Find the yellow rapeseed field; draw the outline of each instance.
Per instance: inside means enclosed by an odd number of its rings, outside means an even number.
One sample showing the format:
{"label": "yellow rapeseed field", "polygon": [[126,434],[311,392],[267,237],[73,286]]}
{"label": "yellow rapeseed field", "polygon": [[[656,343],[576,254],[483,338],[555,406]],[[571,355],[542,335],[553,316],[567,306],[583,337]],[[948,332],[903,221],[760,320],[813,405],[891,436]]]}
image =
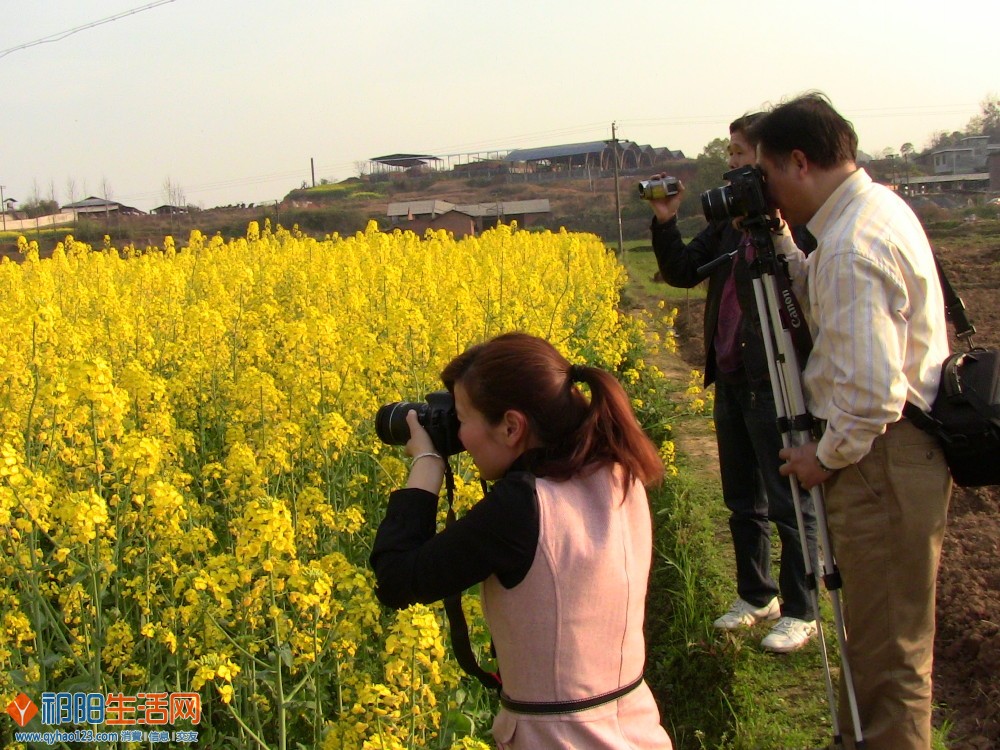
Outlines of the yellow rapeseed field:
{"label": "yellow rapeseed field", "polygon": [[[396,614],[379,607],[366,561],[387,494],[406,478],[401,449],[383,446],[374,435],[373,418],[380,404],[418,399],[441,386],[437,376],[448,360],[471,344],[516,328],[546,337],[571,359],[614,369],[628,385],[657,373],[641,361],[641,325],[617,311],[625,271],[596,236],[519,230],[506,225],[460,242],[445,233],[380,232],[374,224],[355,236],[317,239],[252,223],[245,238],[228,241],[194,232],[182,247],[168,237],[161,248],[93,248],[68,238],[49,259],[39,260],[36,247],[22,239],[23,263],[0,263],[0,670],[0,707],[22,692],[36,700],[45,691],[133,695],[155,691],[200,692],[202,709],[199,744],[212,747],[483,748],[489,704],[446,654],[444,621],[439,609],[417,606]],[[455,458],[459,507],[475,502],[482,490],[467,456]],[[475,643],[488,642],[474,596],[467,601]]]}

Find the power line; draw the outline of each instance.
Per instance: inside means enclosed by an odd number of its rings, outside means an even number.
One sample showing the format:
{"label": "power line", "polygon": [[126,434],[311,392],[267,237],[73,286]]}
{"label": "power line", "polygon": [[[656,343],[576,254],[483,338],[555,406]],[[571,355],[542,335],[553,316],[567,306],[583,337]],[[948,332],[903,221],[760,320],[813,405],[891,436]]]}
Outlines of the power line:
{"label": "power line", "polygon": [[156,0],[143,6],[126,11],[61,32],[54,33],[40,39],[0,51],[0,58],[17,51],[46,43],[57,42],[82,31],[115,21],[128,16],[137,14],[168,3],[174,2],[176,0]]}

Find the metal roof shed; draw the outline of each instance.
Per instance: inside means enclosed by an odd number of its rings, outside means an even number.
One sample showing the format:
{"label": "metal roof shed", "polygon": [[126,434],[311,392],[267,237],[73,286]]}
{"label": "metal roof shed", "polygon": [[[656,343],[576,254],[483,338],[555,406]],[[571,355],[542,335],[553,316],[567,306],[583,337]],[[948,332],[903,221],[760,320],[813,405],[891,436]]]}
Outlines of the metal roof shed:
{"label": "metal roof shed", "polygon": [[371,163],[381,168],[381,171],[385,171],[401,169],[408,169],[416,167],[426,167],[430,166],[430,162],[440,162],[441,158],[431,155],[407,154],[392,154],[368,159]]}
{"label": "metal roof shed", "polygon": [[[517,149],[507,154],[505,160],[509,162],[546,163],[568,168],[579,167],[595,167],[603,170],[613,168],[613,158],[614,152],[608,141],[593,141],[589,142],[525,149]],[[623,140],[618,142],[618,157],[620,166],[638,166],[643,153],[642,148],[630,141]]]}

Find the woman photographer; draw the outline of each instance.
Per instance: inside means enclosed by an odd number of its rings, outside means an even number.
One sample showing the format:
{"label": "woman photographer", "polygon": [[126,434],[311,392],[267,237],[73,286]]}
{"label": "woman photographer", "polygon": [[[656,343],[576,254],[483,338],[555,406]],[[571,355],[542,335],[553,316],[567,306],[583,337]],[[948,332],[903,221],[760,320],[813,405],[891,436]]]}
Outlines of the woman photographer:
{"label": "woman photographer", "polygon": [[[584,748],[671,748],[654,700],[642,677],[645,657],[643,622],[651,556],[651,519],[644,485],[660,480],[664,468],[656,450],[636,420],[625,391],[613,376],[597,368],[572,365],[547,341],[522,333],[509,333],[470,348],[447,365],[441,378],[455,400],[461,440],[484,480],[493,482],[487,496],[460,519],[435,534],[436,507],[444,473],[443,461],[413,411],[406,414],[411,436],[405,447],[413,462],[406,488],[393,492],[370,557],[382,603],[397,608],[439,600],[482,582],[483,609],[492,634],[503,685],[500,710],[492,729],[499,748],[579,747]],[[579,381],[590,387],[589,400],[575,384]]]}

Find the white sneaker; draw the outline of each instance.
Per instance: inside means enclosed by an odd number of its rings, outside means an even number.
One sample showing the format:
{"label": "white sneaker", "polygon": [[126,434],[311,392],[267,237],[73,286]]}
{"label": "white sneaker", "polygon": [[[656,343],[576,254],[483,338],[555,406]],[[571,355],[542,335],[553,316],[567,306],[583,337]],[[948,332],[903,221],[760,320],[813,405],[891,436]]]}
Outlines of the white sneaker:
{"label": "white sneaker", "polygon": [[713,622],[715,628],[726,630],[732,630],[744,627],[749,627],[763,620],[774,620],[780,618],[780,605],[776,596],[760,609],[738,597],[727,612]]}
{"label": "white sneaker", "polygon": [[791,617],[782,617],[761,642],[761,647],[766,650],[778,653],[788,653],[802,648],[817,633],[816,621],[807,621]]}

